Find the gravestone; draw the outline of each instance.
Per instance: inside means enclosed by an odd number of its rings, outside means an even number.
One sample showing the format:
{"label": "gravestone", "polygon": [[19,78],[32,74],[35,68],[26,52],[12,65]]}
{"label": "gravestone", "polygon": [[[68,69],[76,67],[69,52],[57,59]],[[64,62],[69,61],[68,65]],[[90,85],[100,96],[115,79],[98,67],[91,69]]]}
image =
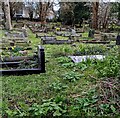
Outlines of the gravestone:
{"label": "gravestone", "polygon": [[71,29],[71,35],[76,35],[76,31],[73,29]]}
{"label": "gravestone", "polygon": [[25,27],[23,27],[23,33],[25,37],[28,37],[27,31]]}
{"label": "gravestone", "polygon": [[107,35],[103,35],[102,38],[102,40],[107,41],[108,40],[108,36]]}
{"label": "gravestone", "polygon": [[116,45],[120,45],[120,34],[119,34],[116,39]]}
{"label": "gravestone", "polygon": [[94,32],[95,34],[94,30],[90,29],[88,35],[88,37],[93,38],[94,38]]}

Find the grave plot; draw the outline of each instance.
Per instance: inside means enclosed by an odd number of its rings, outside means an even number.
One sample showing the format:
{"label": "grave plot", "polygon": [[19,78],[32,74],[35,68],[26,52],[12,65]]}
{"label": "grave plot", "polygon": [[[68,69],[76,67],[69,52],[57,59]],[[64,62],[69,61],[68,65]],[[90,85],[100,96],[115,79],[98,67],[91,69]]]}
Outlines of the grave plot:
{"label": "grave plot", "polygon": [[0,40],[0,48],[5,49],[12,47],[15,47],[13,46],[18,47],[25,47],[30,48],[30,44],[31,42],[26,39],[10,39],[2,38],[2,40]]}
{"label": "grave plot", "polygon": [[22,22],[18,22],[20,23],[15,23],[13,27],[16,28],[22,28],[26,25]]}
{"label": "grave plot", "polygon": [[[109,44],[110,42],[110,40],[106,39],[108,40],[103,40],[102,35],[101,37],[101,33],[97,33],[93,30],[90,30],[88,34],[88,37],[86,37],[86,40],[78,40],[83,43],[97,44]],[[87,40],[87,38],[91,38],[91,40]]]}
{"label": "grave plot", "polygon": [[84,33],[85,32],[83,28],[76,28],[76,33]]}
{"label": "grave plot", "polygon": [[36,38],[47,37],[54,37],[56,36],[48,33],[37,33],[36,36]]}
{"label": "grave plot", "polygon": [[14,32],[16,31],[12,32],[8,31],[10,32],[5,32],[5,37],[17,37],[21,38],[25,37],[23,32],[16,32],[18,31]]}
{"label": "grave plot", "polygon": [[40,32],[39,31],[41,28],[41,24],[39,23],[29,22],[31,23],[27,23],[28,28],[34,33],[36,32]]}
{"label": "grave plot", "polygon": [[102,45],[94,46],[89,44],[88,46],[80,46],[78,50],[73,53],[75,54],[67,56],[72,59],[71,60],[75,63],[77,63],[88,60],[88,59],[93,60],[93,59],[97,60],[95,59],[99,60],[103,60],[104,59],[106,54],[108,50],[108,48],[107,47]]}
{"label": "grave plot", "polygon": [[87,40],[81,40],[79,41],[83,43],[96,44],[109,44],[110,42],[111,41],[107,41],[97,40],[89,40],[91,41]]}
{"label": "grave plot", "polygon": [[21,75],[30,74],[35,74],[44,73],[45,71],[45,59],[44,48],[42,46],[38,46],[38,52],[37,52],[38,54],[37,55],[29,56],[18,56],[3,58],[0,59],[1,61],[0,66],[1,64],[2,70],[0,70],[0,73],[3,75],[19,75],[23,74]]}
{"label": "grave plot", "polygon": [[55,35],[66,37],[81,37],[83,35],[76,33],[66,32],[62,31],[58,31],[54,33],[57,34]]}
{"label": "grave plot", "polygon": [[70,39],[66,40],[57,40],[56,37],[42,37],[41,40],[42,44],[72,44],[73,42],[73,40],[68,40]]}
{"label": "grave plot", "polygon": [[18,30],[20,29],[12,31],[6,32],[5,33],[5,37],[4,35],[0,41],[2,43],[0,44],[2,49],[6,49],[6,47],[9,48],[12,46],[13,48],[13,46],[22,47],[26,47],[30,48],[30,43],[32,43],[28,40],[27,36],[27,32],[24,28],[24,30]]}
{"label": "grave plot", "polygon": [[83,44],[81,45],[80,45],[78,49],[74,51],[76,52],[73,53],[73,56],[78,56],[91,55],[103,55],[107,53],[108,49],[107,47],[103,45],[98,45],[100,44],[96,45],[89,44],[87,45]]}
{"label": "grave plot", "polygon": [[34,33],[40,33],[45,32],[46,34],[47,30],[46,28],[42,29],[44,28],[39,28],[31,27],[30,30]]}
{"label": "grave plot", "polygon": [[32,32],[35,33],[43,33],[41,32],[47,33],[48,31],[52,31],[51,30],[48,26],[40,24],[41,23],[34,23],[30,24],[27,24],[27,25]]}
{"label": "grave plot", "polygon": [[115,40],[117,37],[117,33],[101,33],[102,40],[106,40],[115,41]]}
{"label": "grave plot", "polygon": [[100,33],[95,33],[94,35],[94,39],[96,40],[87,41],[83,41],[83,43],[87,43],[98,44],[109,44],[111,40],[112,41],[116,41],[115,40],[117,36],[117,33],[104,33],[98,32]]}
{"label": "grave plot", "polygon": [[11,31],[6,31],[5,33],[5,37],[12,37],[10,38],[15,37],[13,38],[17,37],[21,38],[28,37],[28,34],[26,28],[25,27],[22,29],[14,29]]}

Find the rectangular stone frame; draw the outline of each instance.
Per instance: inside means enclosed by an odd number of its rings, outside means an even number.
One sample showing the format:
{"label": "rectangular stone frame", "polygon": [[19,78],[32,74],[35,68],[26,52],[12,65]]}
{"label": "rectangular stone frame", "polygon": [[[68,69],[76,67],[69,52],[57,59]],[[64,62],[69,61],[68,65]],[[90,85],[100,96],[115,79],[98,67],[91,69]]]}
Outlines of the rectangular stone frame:
{"label": "rectangular stone frame", "polygon": [[[38,46],[38,68],[28,69],[18,69],[4,70],[0,70],[0,74],[3,75],[19,75],[34,74],[45,73],[45,57],[44,48],[42,46]],[[12,64],[14,65],[18,63],[16,63],[16,62]],[[10,66],[10,63],[9,64]]]}

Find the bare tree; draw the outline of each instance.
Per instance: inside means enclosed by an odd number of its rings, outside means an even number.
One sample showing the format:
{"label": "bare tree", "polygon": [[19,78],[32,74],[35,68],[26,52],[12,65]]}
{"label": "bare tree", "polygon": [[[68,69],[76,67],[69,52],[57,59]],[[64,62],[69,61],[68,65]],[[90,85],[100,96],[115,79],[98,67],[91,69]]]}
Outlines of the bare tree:
{"label": "bare tree", "polygon": [[45,23],[46,22],[46,18],[47,14],[49,8],[53,7],[53,2],[52,2],[49,0],[47,1],[49,2],[41,2],[39,3],[40,7],[40,19],[42,23]]}
{"label": "bare tree", "polygon": [[9,3],[10,5],[10,13],[11,19],[12,19],[16,12],[17,11],[18,11],[23,8],[24,3],[22,2],[11,2]]}
{"label": "bare tree", "polygon": [[109,24],[110,11],[111,7],[111,3],[110,2],[104,3],[102,3],[104,2],[100,3],[99,10],[99,29],[107,29]]}
{"label": "bare tree", "polygon": [[28,11],[29,11],[29,15],[31,22],[33,19],[33,18],[34,6],[33,8],[34,3],[32,2],[27,3],[29,4]]}

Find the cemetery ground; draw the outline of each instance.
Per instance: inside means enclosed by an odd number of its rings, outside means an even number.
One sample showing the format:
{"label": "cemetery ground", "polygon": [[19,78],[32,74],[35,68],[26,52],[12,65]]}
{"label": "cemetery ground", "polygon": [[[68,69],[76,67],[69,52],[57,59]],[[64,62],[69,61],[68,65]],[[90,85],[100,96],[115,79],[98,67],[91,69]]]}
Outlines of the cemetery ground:
{"label": "cemetery ground", "polygon": [[[76,42],[73,44],[51,45],[49,44],[43,46],[45,50],[45,68],[46,72],[44,73],[28,75],[20,76],[4,76],[0,77],[2,81],[2,113],[3,117],[36,117],[46,117],[61,116],[65,117],[76,116],[80,117],[81,116],[85,117],[92,116],[94,117],[97,116],[119,117],[120,103],[119,104],[120,92],[119,80],[120,76],[120,68],[119,64],[120,64],[118,57],[118,46],[114,45],[111,49],[111,46],[116,43],[112,40],[111,44],[105,44],[107,45],[99,44],[87,44]],[[105,58],[102,60],[89,60],[78,63],[73,63],[68,56],[73,55],[86,55],[105,55]],[[36,51],[37,46],[41,44],[40,38],[36,38],[36,34],[31,31],[31,30],[27,28],[28,34],[28,38],[31,42],[32,50]],[[84,35],[85,37],[89,34],[85,31]],[[29,53],[33,53],[30,50]]]}

